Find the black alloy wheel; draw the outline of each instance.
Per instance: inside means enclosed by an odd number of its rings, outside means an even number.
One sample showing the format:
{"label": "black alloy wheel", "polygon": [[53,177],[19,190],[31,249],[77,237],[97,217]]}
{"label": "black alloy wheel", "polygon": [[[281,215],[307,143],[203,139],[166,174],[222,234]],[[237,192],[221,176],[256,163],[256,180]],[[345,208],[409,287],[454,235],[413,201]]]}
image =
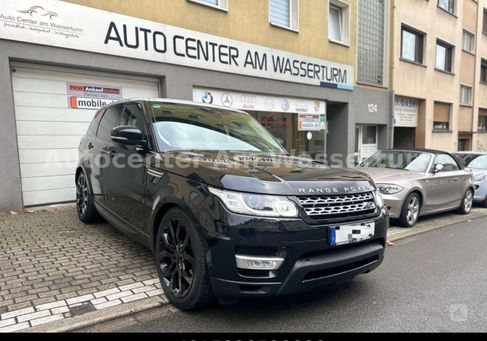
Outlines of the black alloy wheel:
{"label": "black alloy wheel", "polygon": [[194,281],[194,261],[191,237],[188,231],[188,227],[179,219],[174,217],[165,224],[162,228],[162,233],[160,234],[159,247],[159,266],[161,273],[161,277],[166,287],[170,289],[175,297],[179,299],[185,297],[191,289]]}

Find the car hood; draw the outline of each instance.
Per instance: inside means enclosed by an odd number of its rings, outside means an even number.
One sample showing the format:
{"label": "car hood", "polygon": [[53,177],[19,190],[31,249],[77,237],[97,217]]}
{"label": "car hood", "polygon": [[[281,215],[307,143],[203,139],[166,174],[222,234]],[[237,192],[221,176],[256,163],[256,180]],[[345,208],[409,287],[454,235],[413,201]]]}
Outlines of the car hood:
{"label": "car hood", "polygon": [[385,168],[358,168],[362,171],[366,173],[377,183],[383,183],[394,184],[407,182],[413,180],[424,177],[425,175],[424,173],[402,170],[393,169]]}
{"label": "car hood", "polygon": [[342,168],[330,168],[321,163],[304,158],[281,156],[244,154],[240,153],[214,152],[176,153],[158,153],[153,167],[176,174],[201,183],[216,187],[230,190],[257,193],[281,195],[314,195],[323,193],[340,194],[369,192],[375,189],[373,182],[367,174],[359,171]]}

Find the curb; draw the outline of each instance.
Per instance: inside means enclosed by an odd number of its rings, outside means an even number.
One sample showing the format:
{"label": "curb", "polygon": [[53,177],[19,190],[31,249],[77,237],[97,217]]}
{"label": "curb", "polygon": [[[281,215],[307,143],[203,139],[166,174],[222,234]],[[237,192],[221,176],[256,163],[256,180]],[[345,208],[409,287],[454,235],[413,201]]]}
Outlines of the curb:
{"label": "curb", "polygon": [[478,208],[473,210],[471,214],[467,215],[460,215],[450,214],[442,216],[434,216],[427,218],[417,226],[412,228],[399,228],[393,227],[391,231],[388,234],[388,241],[393,242],[423,234],[428,232],[442,229],[456,224],[470,222],[487,216],[487,209]]}
{"label": "curb", "polygon": [[162,307],[168,304],[165,300],[159,297],[154,297],[117,306],[86,314],[87,315],[77,316],[37,327],[30,328],[27,330],[21,332],[25,333],[62,333],[84,328],[94,325],[145,311],[156,308]]}
{"label": "curb", "polygon": [[[112,320],[128,316],[149,310],[163,307],[169,305],[167,301],[160,297],[154,297],[124,304],[79,316],[74,317],[62,320],[37,327],[33,327],[23,331],[23,333],[46,333],[44,332],[57,333],[70,332]],[[419,226],[409,229],[394,228],[388,235],[388,241],[395,242],[422,234],[432,231],[438,230],[460,223],[470,222],[487,216],[487,209],[476,209],[469,216],[454,215],[438,216],[424,220]]]}

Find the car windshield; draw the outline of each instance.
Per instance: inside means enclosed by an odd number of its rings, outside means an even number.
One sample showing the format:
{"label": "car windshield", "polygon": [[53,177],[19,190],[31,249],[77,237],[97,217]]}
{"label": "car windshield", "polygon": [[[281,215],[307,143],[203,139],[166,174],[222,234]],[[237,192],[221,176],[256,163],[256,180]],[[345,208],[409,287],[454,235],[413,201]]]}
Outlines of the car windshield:
{"label": "car windshield", "polygon": [[383,151],[377,153],[365,161],[361,165],[362,167],[377,168],[385,168],[403,170],[418,172],[426,172],[433,156],[427,153],[408,151]]}
{"label": "car windshield", "polygon": [[248,114],[230,110],[195,105],[149,102],[149,109],[152,113],[156,138],[160,150],[164,152],[173,151],[228,151],[277,154],[288,154],[285,150],[264,127]]}
{"label": "car windshield", "polygon": [[467,168],[476,169],[487,170],[487,155],[481,154],[455,154],[456,157],[462,162],[463,166]]}

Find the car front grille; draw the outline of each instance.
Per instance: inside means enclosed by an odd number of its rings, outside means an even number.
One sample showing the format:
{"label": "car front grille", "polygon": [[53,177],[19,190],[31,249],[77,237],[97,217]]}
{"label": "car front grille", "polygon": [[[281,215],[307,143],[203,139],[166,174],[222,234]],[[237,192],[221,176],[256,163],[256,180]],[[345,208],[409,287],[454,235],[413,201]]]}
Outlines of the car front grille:
{"label": "car front grille", "polygon": [[308,216],[314,219],[330,219],[354,217],[373,214],[377,211],[377,207],[375,203],[374,196],[370,191],[369,193],[365,193],[331,196],[314,196],[298,197],[298,200]]}

